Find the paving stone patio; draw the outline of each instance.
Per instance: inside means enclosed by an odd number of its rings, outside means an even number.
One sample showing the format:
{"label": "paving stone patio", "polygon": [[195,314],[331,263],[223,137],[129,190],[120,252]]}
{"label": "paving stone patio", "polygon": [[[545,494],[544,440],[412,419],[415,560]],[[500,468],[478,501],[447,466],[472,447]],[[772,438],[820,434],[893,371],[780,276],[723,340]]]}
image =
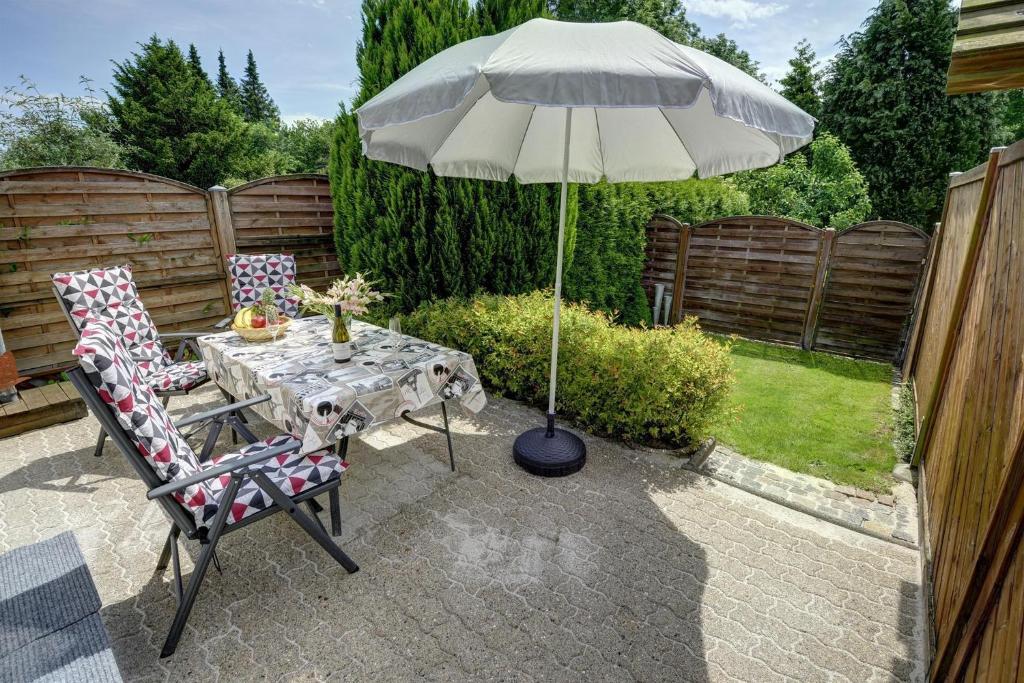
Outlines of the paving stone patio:
{"label": "paving stone patio", "polygon": [[[362,568],[349,576],[283,514],[224,538],[219,553],[224,573],[210,572],[178,651],[168,660],[157,656],[175,607],[169,577],[153,572],[167,529],[163,516],[112,445],[101,459],[90,456],[96,425],[91,418],[0,441],[0,551],[74,529],[103,600],[102,616],[125,680],[469,680],[878,681],[923,679],[917,552],[826,523],[687,470],[660,466],[619,444],[585,436],[591,458],[585,471],[566,479],[546,480],[525,475],[510,462],[511,442],[524,427],[541,423],[539,411],[498,398],[472,419],[453,411],[458,473],[447,470],[444,437],[399,422],[353,445],[350,470],[342,487],[345,525],[341,543]],[[174,415],[215,402],[218,394],[210,390],[171,403]]]}
{"label": "paving stone patio", "polygon": [[918,547],[918,520],[916,491],[910,483],[896,481],[891,494],[878,494],[848,486],[837,485],[826,480],[790,471],[778,466],[744,457],[726,446],[717,445],[699,470],[719,480],[773,501],[861,532],[910,547]]}

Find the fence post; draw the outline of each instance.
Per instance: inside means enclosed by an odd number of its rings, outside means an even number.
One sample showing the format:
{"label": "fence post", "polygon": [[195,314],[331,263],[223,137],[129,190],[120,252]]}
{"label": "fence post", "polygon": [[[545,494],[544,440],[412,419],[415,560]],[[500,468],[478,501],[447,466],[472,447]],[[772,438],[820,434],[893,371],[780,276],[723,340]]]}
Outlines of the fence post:
{"label": "fence post", "polygon": [[998,147],[991,150],[978,208],[966,254],[962,273],[951,310],[951,321],[942,348],[939,364],[939,379],[923,414],[917,440],[911,462],[911,467],[917,467],[929,444],[933,430],[933,420],[938,406],[947,386],[951,368],[954,348],[962,327],[967,306],[968,294],[974,282],[983,241],[988,225],[999,173],[1000,154],[1006,147]]}
{"label": "fence post", "polygon": [[224,186],[216,185],[208,189],[211,206],[211,211],[215,233],[215,241],[219,247],[221,257],[236,253],[237,249],[227,190]]}
{"label": "fence post", "polygon": [[822,238],[819,243],[819,249],[812,293],[808,303],[808,308],[805,319],[801,339],[801,347],[806,350],[812,349],[816,340],[817,330],[817,324],[820,313],[826,279],[831,259],[836,233],[834,229],[828,228],[822,232]]}
{"label": "fence post", "polygon": [[689,224],[682,224],[679,231],[676,264],[673,287],[673,296],[669,319],[669,323],[673,325],[678,323],[682,317],[683,301],[684,295],[689,243],[693,227]]}

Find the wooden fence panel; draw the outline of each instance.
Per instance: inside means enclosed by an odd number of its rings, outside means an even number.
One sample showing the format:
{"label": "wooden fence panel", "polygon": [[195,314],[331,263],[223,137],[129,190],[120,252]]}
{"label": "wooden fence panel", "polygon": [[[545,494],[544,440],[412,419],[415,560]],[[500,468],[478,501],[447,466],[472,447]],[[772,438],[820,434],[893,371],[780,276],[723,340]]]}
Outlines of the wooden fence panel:
{"label": "wooden fence panel", "polygon": [[[1024,630],[1024,559],[1020,538],[1024,529],[1024,250],[1024,141],[1002,152],[989,167],[990,202],[982,191],[966,189],[979,182],[976,172],[951,183],[941,252],[937,254],[931,295],[922,301],[924,320],[913,377],[938,392],[934,413],[919,438],[921,448],[937,649],[931,672],[933,680],[1016,680],[1024,662],[1021,634]],[[979,225],[976,248],[964,247],[968,256],[958,255],[960,235],[955,225]],[[930,358],[941,358],[950,328],[954,335],[947,369],[934,378]],[[982,208],[979,221],[975,219],[979,202]]]}
{"label": "wooden fence panel", "polygon": [[932,256],[929,278],[923,295],[915,333],[919,340],[927,339],[930,343],[915,342],[914,354],[907,358],[907,375],[913,375],[917,409],[917,426],[919,430],[924,417],[924,408],[933,401],[941,372],[942,344],[939,340],[946,339],[953,323],[953,306],[964,273],[970,240],[982,196],[987,165],[981,165],[970,171],[952,178],[947,196],[944,220],[938,231]]}
{"label": "wooden fence panel", "polygon": [[315,288],[324,287],[341,275],[333,238],[333,208],[328,177],[324,175],[304,174],[261,179],[229,190],[230,215],[234,230],[236,247],[239,253],[293,253],[296,259],[299,281]]}
{"label": "wooden fence panel", "polygon": [[105,169],[64,167],[29,169],[0,173],[0,326],[22,372],[36,372],[68,364],[74,336],[51,294],[50,274],[57,271],[76,270],[130,262],[148,308],[159,326],[166,331],[213,324],[228,312],[223,260],[212,232],[205,191],[182,183],[146,174]]}
{"label": "wooden fence panel", "polygon": [[827,280],[813,347],[820,350],[893,362],[905,342],[907,322],[911,314],[923,264],[928,250],[929,238],[925,233],[907,224],[891,221],[874,221],[857,225],[837,234],[828,267]]}
{"label": "wooden fence panel", "polygon": [[683,315],[696,315],[707,330],[722,333],[735,333],[751,338],[799,344],[802,339],[808,308],[812,298],[823,231],[791,220],[760,217],[735,217],[694,226],[687,253],[685,287],[682,302]]}

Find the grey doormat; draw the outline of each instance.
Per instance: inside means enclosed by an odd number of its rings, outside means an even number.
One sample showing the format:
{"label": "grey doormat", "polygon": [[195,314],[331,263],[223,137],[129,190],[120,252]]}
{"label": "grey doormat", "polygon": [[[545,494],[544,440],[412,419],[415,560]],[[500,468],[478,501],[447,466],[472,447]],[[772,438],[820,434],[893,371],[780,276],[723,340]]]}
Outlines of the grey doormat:
{"label": "grey doormat", "polygon": [[0,681],[70,680],[93,681],[121,681],[110,649],[109,639],[98,613],[101,603],[82,554],[72,533],[66,532],[47,540],[0,554]]}

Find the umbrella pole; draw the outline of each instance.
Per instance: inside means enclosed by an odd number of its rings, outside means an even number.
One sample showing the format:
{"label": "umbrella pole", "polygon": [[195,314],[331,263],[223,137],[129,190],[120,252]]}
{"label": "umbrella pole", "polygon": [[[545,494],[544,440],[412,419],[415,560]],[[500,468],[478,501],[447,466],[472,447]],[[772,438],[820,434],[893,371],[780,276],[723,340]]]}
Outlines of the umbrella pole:
{"label": "umbrella pole", "polygon": [[579,471],[586,463],[586,446],[579,437],[565,430],[555,428],[555,408],[560,320],[560,311],[564,247],[568,176],[572,115],[572,109],[567,107],[566,112],[557,252],[556,264],[548,413],[546,427],[531,429],[518,436],[512,449],[515,462],[529,472],[542,476],[565,476]]}
{"label": "umbrella pole", "polygon": [[554,427],[560,324],[560,311],[563,261],[564,257],[564,238],[567,207],[567,192],[572,116],[572,108],[566,108],[565,131],[560,200],[559,225],[558,234],[553,311],[552,346],[550,366],[550,374],[547,435],[550,437],[553,433]]}

